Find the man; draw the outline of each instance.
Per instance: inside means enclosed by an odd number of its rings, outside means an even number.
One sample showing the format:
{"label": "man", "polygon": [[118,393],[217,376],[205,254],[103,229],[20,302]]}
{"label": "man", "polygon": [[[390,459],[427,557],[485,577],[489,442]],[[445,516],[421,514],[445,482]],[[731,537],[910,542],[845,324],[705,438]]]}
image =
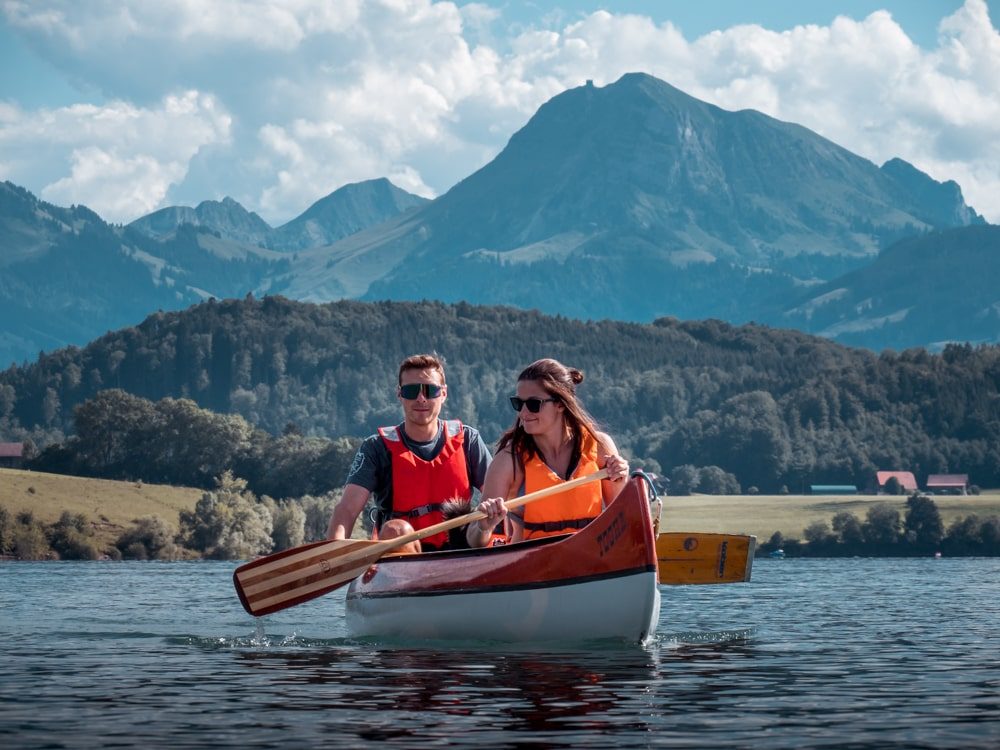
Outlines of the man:
{"label": "man", "polygon": [[[455,420],[440,420],[439,415],[447,396],[444,367],[435,355],[421,354],[406,358],[399,366],[397,396],[403,409],[404,421],[398,426],[381,428],[361,444],[349,471],[343,495],[332,515],[328,530],[329,539],[350,539],[353,528],[369,497],[374,493],[378,512],[375,524],[380,539],[393,538],[443,521],[442,504],[450,500],[471,500],[472,488],[481,489],[492,456],[478,431]],[[409,551],[442,549],[448,546],[449,534],[439,533],[416,543]]]}

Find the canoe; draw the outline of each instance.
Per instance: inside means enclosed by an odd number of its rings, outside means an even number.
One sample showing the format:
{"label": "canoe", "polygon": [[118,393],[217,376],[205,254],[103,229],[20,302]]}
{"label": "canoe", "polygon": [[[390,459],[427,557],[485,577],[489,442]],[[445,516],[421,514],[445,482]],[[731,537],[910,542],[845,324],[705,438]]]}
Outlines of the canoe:
{"label": "canoe", "polygon": [[646,486],[641,478],[634,478],[599,517],[579,532],[493,548],[387,555],[351,582],[346,595],[346,618],[348,630],[353,636],[461,640],[468,639],[525,642],[609,639],[640,643],[653,636],[659,616],[660,599],[657,584],[657,560]]}

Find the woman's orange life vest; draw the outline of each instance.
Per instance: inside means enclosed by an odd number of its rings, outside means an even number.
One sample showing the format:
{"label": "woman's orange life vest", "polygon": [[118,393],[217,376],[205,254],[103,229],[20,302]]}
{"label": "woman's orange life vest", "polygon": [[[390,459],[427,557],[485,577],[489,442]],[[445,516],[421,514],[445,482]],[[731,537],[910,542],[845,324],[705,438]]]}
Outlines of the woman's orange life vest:
{"label": "woman's orange life vest", "polygon": [[[578,531],[592,521],[602,512],[603,506],[601,482],[590,482],[570,490],[524,505],[524,540]],[[571,476],[564,480],[549,468],[538,454],[524,462],[524,494],[547,488],[598,471],[598,444],[588,433],[582,439],[580,458]]]}
{"label": "woman's orange life vest", "polygon": [[[441,522],[445,519],[441,511],[442,503],[450,499],[471,500],[472,491],[464,448],[464,431],[460,420],[448,420],[441,423],[446,436],[441,451],[431,461],[425,461],[413,453],[403,441],[398,427],[380,427],[378,431],[392,458],[392,517],[406,519],[416,531]],[[424,548],[440,549],[448,540],[448,532],[441,532],[421,540]]]}

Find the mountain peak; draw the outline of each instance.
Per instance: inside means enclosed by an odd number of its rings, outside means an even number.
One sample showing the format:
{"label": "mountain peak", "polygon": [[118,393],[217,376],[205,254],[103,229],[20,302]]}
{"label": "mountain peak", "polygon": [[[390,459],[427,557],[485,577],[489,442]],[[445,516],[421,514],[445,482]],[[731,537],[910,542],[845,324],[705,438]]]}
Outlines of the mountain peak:
{"label": "mountain peak", "polygon": [[385,177],[345,185],[317,201],[298,217],[277,229],[270,247],[288,251],[326,245],[380,223],[403,212],[428,203],[427,199],[409,193],[399,188]]}
{"label": "mountain peak", "polygon": [[898,157],[889,160],[882,165],[881,170],[899,184],[904,191],[911,196],[911,202],[914,212],[929,224],[937,226],[970,225],[986,224],[985,219],[973,209],[965,204],[960,186],[952,180],[939,182],[913,165]]}

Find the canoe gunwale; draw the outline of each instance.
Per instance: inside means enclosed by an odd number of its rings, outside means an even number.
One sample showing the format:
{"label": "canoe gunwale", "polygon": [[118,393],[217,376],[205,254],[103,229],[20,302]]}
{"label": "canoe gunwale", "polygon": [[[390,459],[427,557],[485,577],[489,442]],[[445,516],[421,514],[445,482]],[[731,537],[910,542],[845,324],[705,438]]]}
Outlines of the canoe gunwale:
{"label": "canoe gunwale", "polygon": [[363,593],[348,591],[347,600],[377,599],[444,596],[470,594],[495,593],[515,591],[524,591],[579,584],[632,576],[643,573],[656,573],[656,567],[647,565],[617,571],[586,575],[573,578],[561,578],[556,580],[519,584],[505,584],[476,587],[443,589],[435,590],[397,591]]}

